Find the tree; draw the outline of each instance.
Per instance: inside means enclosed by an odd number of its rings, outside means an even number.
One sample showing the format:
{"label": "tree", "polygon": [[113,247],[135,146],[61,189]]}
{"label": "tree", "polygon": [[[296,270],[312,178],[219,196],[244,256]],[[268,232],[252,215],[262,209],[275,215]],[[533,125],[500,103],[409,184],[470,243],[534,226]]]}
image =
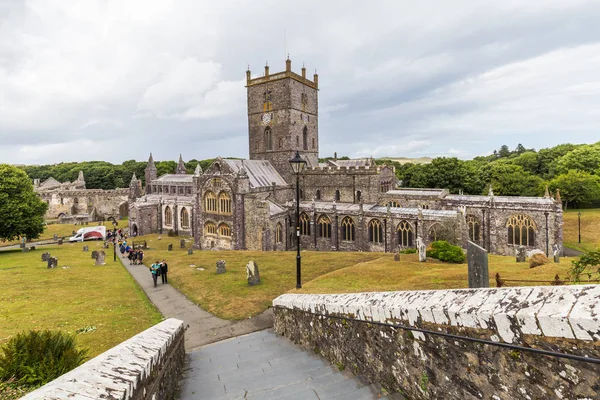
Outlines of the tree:
{"label": "tree", "polygon": [[28,177],[25,172],[18,168],[5,164],[0,164],[0,240],[13,240],[19,237],[36,238],[43,232],[44,215],[48,206],[34,191],[32,182]]}
{"label": "tree", "polygon": [[498,156],[501,158],[507,157],[510,156],[511,153],[508,146],[503,144],[498,152]]}
{"label": "tree", "polygon": [[594,174],[596,169],[600,168],[600,145],[595,144],[593,145],[584,145],[574,149],[558,159],[552,164],[557,173],[562,174],[570,170],[576,170],[585,171]]}
{"label": "tree", "polygon": [[519,143],[516,148],[514,152],[517,154],[521,154],[526,152],[528,150],[520,143]]}
{"label": "tree", "polygon": [[[518,196],[538,196],[543,193],[543,180],[537,176],[527,173],[522,167],[498,160],[483,167],[481,170],[483,181],[491,184],[495,195]],[[488,194],[484,188],[483,194]]]}
{"label": "tree", "polygon": [[569,204],[577,208],[584,206],[590,206],[596,203],[600,204],[600,177],[588,173],[584,171],[569,170],[566,174],[560,175],[551,181],[549,185],[553,191],[559,189],[561,194],[561,198],[564,202],[564,207],[566,210]]}
{"label": "tree", "polygon": [[551,171],[551,166],[554,161],[559,158],[563,156],[574,149],[578,147],[578,145],[568,144],[569,143],[555,146],[551,148],[547,148],[539,150],[538,155],[538,167],[537,174],[546,179],[550,179],[554,177],[555,173]]}
{"label": "tree", "polygon": [[539,164],[538,159],[538,154],[534,152],[528,151],[520,154],[516,157],[509,160],[513,164],[521,166],[526,172],[533,174],[537,174]]}

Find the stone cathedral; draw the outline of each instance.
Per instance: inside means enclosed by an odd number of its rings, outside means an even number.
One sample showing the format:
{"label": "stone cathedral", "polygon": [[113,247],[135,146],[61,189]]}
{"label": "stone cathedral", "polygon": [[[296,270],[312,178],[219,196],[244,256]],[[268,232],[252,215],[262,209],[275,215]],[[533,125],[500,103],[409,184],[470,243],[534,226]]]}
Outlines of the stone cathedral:
{"label": "stone cathedral", "polygon": [[130,189],[132,193],[129,212],[130,233],[136,235],[173,232],[182,235],[192,235],[197,249],[217,249],[279,251],[295,249],[295,178],[289,162],[297,150],[307,162],[307,166],[300,176],[300,212],[299,225],[302,249],[326,251],[370,251],[393,252],[405,248],[415,247],[417,236],[427,243],[441,239],[448,240],[464,247],[470,239],[494,254],[514,255],[516,246],[542,250],[549,255],[554,248],[562,248],[562,211],[559,192],[555,200],[547,191],[544,197],[523,197],[495,196],[491,190],[484,196],[450,194],[446,189],[411,189],[398,187],[394,168],[376,165],[372,159],[332,160],[319,164],[318,95],[318,74],[307,77],[305,68],[298,74],[293,72],[289,58],[284,71],[271,74],[267,65],[262,76],[253,78],[250,70],[246,71],[249,154],[249,160],[217,158],[205,172],[198,166],[193,174],[187,174],[181,155],[176,173],[159,176],[151,154],[145,172],[146,185],[143,191],[134,176]]}

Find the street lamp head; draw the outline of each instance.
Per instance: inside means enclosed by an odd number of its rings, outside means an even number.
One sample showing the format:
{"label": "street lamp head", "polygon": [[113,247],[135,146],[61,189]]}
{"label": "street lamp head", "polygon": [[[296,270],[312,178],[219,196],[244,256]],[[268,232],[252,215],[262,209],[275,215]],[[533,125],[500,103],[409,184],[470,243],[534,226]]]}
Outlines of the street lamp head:
{"label": "street lamp head", "polygon": [[298,151],[297,150],[295,156],[291,159],[289,161],[293,171],[296,174],[300,174],[304,169],[307,163],[300,155]]}

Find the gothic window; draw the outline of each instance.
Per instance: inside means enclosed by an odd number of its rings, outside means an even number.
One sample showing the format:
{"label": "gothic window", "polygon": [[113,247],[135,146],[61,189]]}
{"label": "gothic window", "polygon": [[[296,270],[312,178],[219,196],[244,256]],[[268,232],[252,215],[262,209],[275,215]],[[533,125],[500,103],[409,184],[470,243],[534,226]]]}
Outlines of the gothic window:
{"label": "gothic window", "polygon": [[209,212],[217,212],[217,199],[215,195],[212,191],[208,191],[205,195],[204,197],[205,201],[205,210]]}
{"label": "gothic window", "polygon": [[389,201],[386,205],[390,207],[396,207],[396,208],[400,207],[400,204],[398,202],[394,201]]}
{"label": "gothic window", "polygon": [[146,187],[146,191],[148,194],[152,193],[152,187],[151,185],[147,185]]}
{"label": "gothic window", "polygon": [[167,226],[171,226],[172,224],[172,211],[170,207],[168,205],[164,210],[164,224]]}
{"label": "gothic window", "polygon": [[222,191],[219,195],[219,212],[222,214],[231,214],[232,212],[232,205],[231,198],[228,193]]}
{"label": "gothic window", "polygon": [[338,190],[336,190],[335,195],[335,199],[336,201],[340,201],[340,191]]}
{"label": "gothic window", "polygon": [[188,211],[185,207],[181,209],[180,217],[181,215],[181,227],[184,228],[189,228],[189,213]]}
{"label": "gothic window", "polygon": [[320,190],[317,190],[316,193],[315,198],[316,196],[316,200],[321,200],[321,194]]}
{"label": "gothic window", "polygon": [[158,192],[161,193],[163,192],[163,188],[162,185],[158,187]]}
{"label": "gothic window", "polygon": [[428,238],[429,242],[432,242],[443,239],[441,236],[442,228],[440,224],[436,223],[435,223],[429,228],[428,233]]}
{"label": "gothic window", "polygon": [[324,238],[331,238],[331,223],[330,219],[326,215],[322,215],[318,220],[317,222],[318,228],[318,236]]}
{"label": "gothic window", "polygon": [[214,178],[213,177],[212,182],[213,187],[217,188],[221,188],[222,186],[222,180],[219,178]]}
{"label": "gothic window", "polygon": [[209,235],[216,235],[217,231],[215,224],[211,222],[207,222],[205,225],[205,233]]}
{"label": "gothic window", "polygon": [[381,243],[383,239],[383,230],[382,225],[380,221],[376,219],[374,219],[369,222],[368,226],[369,242],[377,243]]}
{"label": "gothic window", "polygon": [[275,237],[275,243],[280,244],[278,243],[282,243],[282,225],[279,223],[276,224]]}
{"label": "gothic window", "polygon": [[522,214],[517,214],[510,217],[507,222],[508,238],[508,244],[512,245],[535,246],[535,234],[536,229],[534,221],[529,216]]}
{"label": "gothic window", "polygon": [[310,234],[310,220],[307,214],[306,213],[302,213],[299,218],[299,222],[300,234],[303,235],[309,236]]}
{"label": "gothic window", "polygon": [[186,193],[187,195],[191,195],[192,192],[191,187],[186,187]]}
{"label": "gothic window", "polygon": [[356,200],[360,202],[362,194],[360,190],[356,192]]}
{"label": "gothic window", "polygon": [[223,223],[219,225],[219,230],[218,228],[219,234],[220,236],[229,237],[233,236],[232,235],[231,229],[227,224]]}
{"label": "gothic window", "polygon": [[355,239],[355,225],[353,219],[349,217],[344,217],[341,222],[342,236],[342,240],[347,241],[354,241]]}
{"label": "gothic window", "polygon": [[299,137],[297,134],[296,139],[296,148],[299,148]]}
{"label": "gothic window", "polygon": [[178,193],[179,195],[183,195],[184,193],[184,188],[182,187],[178,187]]}
{"label": "gothic window", "polygon": [[306,93],[302,93],[301,95],[301,99],[302,111],[304,112],[306,111],[307,99],[308,97]]}
{"label": "gothic window", "polygon": [[313,136],[312,141],[312,149],[315,149],[315,139]]}
{"label": "gothic window", "polygon": [[304,200],[304,193],[303,189],[300,189],[299,193],[301,201],[302,200]]}
{"label": "gothic window", "polygon": [[303,148],[304,150],[308,150],[308,128],[305,126],[303,130]]}
{"label": "gothic window", "polygon": [[283,138],[280,138],[279,141],[279,149],[282,149],[283,147]]}
{"label": "gothic window", "polygon": [[431,207],[427,204],[422,204],[421,207],[423,209],[428,209]]}
{"label": "gothic window", "polygon": [[480,239],[480,223],[477,217],[476,217],[472,215],[467,215],[466,220],[468,228],[469,240],[473,241],[474,242],[478,242]]}
{"label": "gothic window", "polygon": [[265,146],[266,150],[273,150],[272,136],[272,132],[270,127],[266,127],[265,130]]}
{"label": "gothic window", "polygon": [[380,181],[380,191],[381,193],[385,193],[391,190],[392,188],[392,183],[390,180]]}
{"label": "gothic window", "polygon": [[397,227],[398,241],[399,246],[404,247],[413,247],[413,233],[412,226],[406,221],[404,220],[399,223]]}

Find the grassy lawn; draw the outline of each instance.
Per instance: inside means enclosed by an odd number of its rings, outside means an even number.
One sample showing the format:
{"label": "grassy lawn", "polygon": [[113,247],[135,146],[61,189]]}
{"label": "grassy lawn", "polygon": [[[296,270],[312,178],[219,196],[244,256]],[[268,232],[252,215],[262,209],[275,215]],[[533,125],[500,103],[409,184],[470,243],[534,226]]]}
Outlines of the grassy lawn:
{"label": "grassy lawn", "polygon": [[[95,266],[91,254],[92,250],[101,248],[101,242],[87,242],[90,252],[82,252],[82,243],[47,246],[27,253],[9,250],[0,251],[0,278],[4,287],[0,292],[0,343],[4,342],[19,331],[34,329],[58,329],[74,333],[79,329],[91,326],[97,327],[94,332],[77,334],[78,346],[90,348],[89,356],[93,357],[161,321],[162,317],[121,264],[112,260],[112,251],[107,252],[106,266]],[[48,270],[40,255],[46,250],[58,258],[59,268]]]}
{"label": "grassy lawn", "polygon": [[[569,210],[563,213],[564,231],[564,246],[574,249],[586,252],[600,249],[600,209],[582,209],[580,210]],[[578,212],[581,212],[581,243],[578,243]]]}
{"label": "grassy lawn", "polygon": [[[33,241],[48,240],[53,238],[54,234],[56,234],[60,237],[65,237],[67,238],[72,236],[72,231],[76,231],[81,228],[87,225],[59,224],[52,224],[50,225],[46,225],[44,231],[38,239],[34,239]],[[21,243],[19,239],[14,241],[8,241],[4,242],[0,241],[0,247],[8,246]],[[128,226],[127,220],[126,218],[118,221],[119,223],[118,228],[124,228]],[[112,230],[113,228],[112,222],[106,220],[103,225]],[[98,222],[91,222],[87,227],[102,225]]]}

